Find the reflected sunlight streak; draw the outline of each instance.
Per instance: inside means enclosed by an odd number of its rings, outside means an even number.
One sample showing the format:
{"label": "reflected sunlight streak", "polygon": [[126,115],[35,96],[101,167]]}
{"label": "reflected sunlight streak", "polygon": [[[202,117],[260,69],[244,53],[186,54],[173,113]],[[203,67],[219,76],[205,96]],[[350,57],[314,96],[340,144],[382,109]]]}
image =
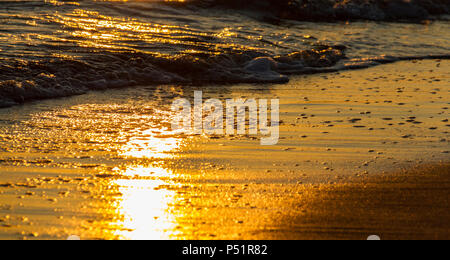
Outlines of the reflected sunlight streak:
{"label": "reflected sunlight streak", "polygon": [[[174,199],[175,192],[165,188],[168,184],[167,182],[155,179],[122,179],[112,182],[117,185],[122,196],[117,202],[117,213],[123,217],[119,224],[122,228],[115,233],[124,238],[133,240],[148,239],[169,239],[175,234],[176,224],[175,218],[170,212],[170,206]],[[148,168],[141,167],[137,168],[130,168],[124,174],[132,175],[145,176],[151,175],[151,172],[155,172],[165,173],[166,177],[170,175],[169,171],[159,168]]]}
{"label": "reflected sunlight streak", "polygon": [[138,137],[134,137],[124,146],[123,151],[121,155],[124,156],[136,158],[145,158],[149,159],[153,158],[162,159],[175,157],[171,152],[176,151],[179,147],[181,143],[181,140],[172,136],[159,136],[155,134],[153,130],[146,130],[141,133]]}
{"label": "reflected sunlight streak", "polygon": [[[120,221],[113,224],[121,227],[115,234],[127,239],[137,240],[144,239],[169,239],[177,234],[176,229],[177,225],[175,216],[171,212],[171,207],[174,203],[176,192],[169,188],[177,184],[167,181],[173,174],[170,170],[160,167],[154,167],[134,166],[118,173],[124,178],[112,181],[113,185],[118,187],[118,190],[121,195],[115,202],[117,206],[116,210]],[[133,134],[134,137],[124,146],[122,156],[138,159],[149,158],[164,159],[174,157],[171,153],[178,149],[181,143],[181,139],[173,136],[164,136],[159,131],[163,133],[171,133],[169,131],[150,129]]]}

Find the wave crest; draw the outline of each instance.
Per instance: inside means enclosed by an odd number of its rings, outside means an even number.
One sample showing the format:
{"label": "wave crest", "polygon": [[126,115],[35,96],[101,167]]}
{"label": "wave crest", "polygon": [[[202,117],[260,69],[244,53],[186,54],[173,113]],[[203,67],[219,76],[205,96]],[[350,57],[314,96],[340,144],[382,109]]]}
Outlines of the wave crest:
{"label": "wave crest", "polygon": [[285,83],[289,81],[288,74],[318,72],[336,65],[341,59],[345,58],[345,47],[339,46],[317,46],[313,49],[282,56],[270,56],[262,52],[247,51],[236,53],[226,53],[218,55],[198,55],[156,56],[140,53],[111,53],[96,55],[82,61],[66,59],[57,59],[42,61],[4,61],[0,68],[1,79],[0,84],[0,107],[9,106],[31,100],[67,96],[85,93],[90,90],[96,90],[155,84],[224,84],[247,83]]}

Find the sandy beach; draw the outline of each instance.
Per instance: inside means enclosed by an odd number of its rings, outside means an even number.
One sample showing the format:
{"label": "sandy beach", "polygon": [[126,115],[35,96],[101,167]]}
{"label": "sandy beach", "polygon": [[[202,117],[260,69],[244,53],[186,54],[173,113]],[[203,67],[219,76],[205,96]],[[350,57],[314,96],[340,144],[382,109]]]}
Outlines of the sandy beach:
{"label": "sandy beach", "polygon": [[[0,110],[0,239],[65,239],[71,234],[85,239],[365,239],[370,235],[378,235],[383,239],[450,239],[449,191],[450,185],[448,108],[449,104],[450,60],[418,60],[401,62],[360,70],[293,77],[288,84],[209,86],[198,87],[154,86],[91,92],[81,96],[37,102]],[[192,97],[194,90],[202,90],[207,98],[280,98],[281,139],[277,146],[260,146],[258,136],[179,136],[170,132],[170,103],[176,97]]]}

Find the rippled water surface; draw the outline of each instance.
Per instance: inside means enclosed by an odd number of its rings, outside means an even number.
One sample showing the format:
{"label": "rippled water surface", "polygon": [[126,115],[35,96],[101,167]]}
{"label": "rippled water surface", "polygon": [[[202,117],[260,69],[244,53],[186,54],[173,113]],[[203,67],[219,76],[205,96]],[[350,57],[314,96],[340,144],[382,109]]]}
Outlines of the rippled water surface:
{"label": "rippled water surface", "polygon": [[[166,83],[196,84],[201,83],[219,83],[223,84],[252,82],[284,83],[289,80],[288,75],[295,74],[336,71],[341,69],[365,67],[403,59],[438,57],[445,58],[450,57],[450,22],[444,19],[396,23],[367,21],[344,22],[339,20],[302,22],[297,20],[275,18],[260,10],[260,5],[273,6],[273,1],[263,1],[255,5],[254,11],[248,3],[239,8],[221,5],[227,1],[196,1],[179,3],[154,1],[67,1],[47,0],[43,1],[1,1],[0,26],[0,106],[7,106],[29,100],[70,95],[84,93],[88,90]],[[447,6],[445,1],[435,0],[443,6]],[[281,1],[276,8],[286,8]]]}
{"label": "rippled water surface", "polygon": [[14,57],[34,60],[38,58],[59,57],[78,57],[94,52],[112,52],[135,51],[153,54],[167,54],[194,53],[217,54],[232,50],[256,50],[270,54],[284,54],[302,50],[320,42],[330,44],[344,44],[350,48],[349,57],[375,56],[384,54],[393,56],[447,54],[450,50],[449,22],[437,22],[429,24],[386,23],[359,22],[348,24],[343,23],[301,22],[286,21],[276,25],[264,22],[250,15],[234,10],[228,10],[193,8],[181,8],[151,1],[84,1],[72,2],[46,1],[2,1],[0,16],[2,58]]}

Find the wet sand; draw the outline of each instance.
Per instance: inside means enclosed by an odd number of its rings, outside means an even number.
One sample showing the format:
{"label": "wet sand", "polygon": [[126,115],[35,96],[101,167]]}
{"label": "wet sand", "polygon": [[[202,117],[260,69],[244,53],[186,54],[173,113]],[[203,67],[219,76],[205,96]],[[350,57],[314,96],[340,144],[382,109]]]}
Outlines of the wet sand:
{"label": "wet sand", "polygon": [[364,70],[294,77],[288,85],[203,86],[205,98],[280,98],[281,140],[277,146],[260,147],[258,137],[248,136],[215,137],[201,136],[176,136],[167,129],[170,118],[169,107],[174,98],[193,96],[193,87],[163,86],[97,92],[65,99],[44,101],[0,110],[0,239],[64,239],[70,235],[77,235],[84,239],[364,239],[374,233],[386,239],[432,239],[449,238],[449,124],[448,120],[450,61],[432,60],[394,63]]}

